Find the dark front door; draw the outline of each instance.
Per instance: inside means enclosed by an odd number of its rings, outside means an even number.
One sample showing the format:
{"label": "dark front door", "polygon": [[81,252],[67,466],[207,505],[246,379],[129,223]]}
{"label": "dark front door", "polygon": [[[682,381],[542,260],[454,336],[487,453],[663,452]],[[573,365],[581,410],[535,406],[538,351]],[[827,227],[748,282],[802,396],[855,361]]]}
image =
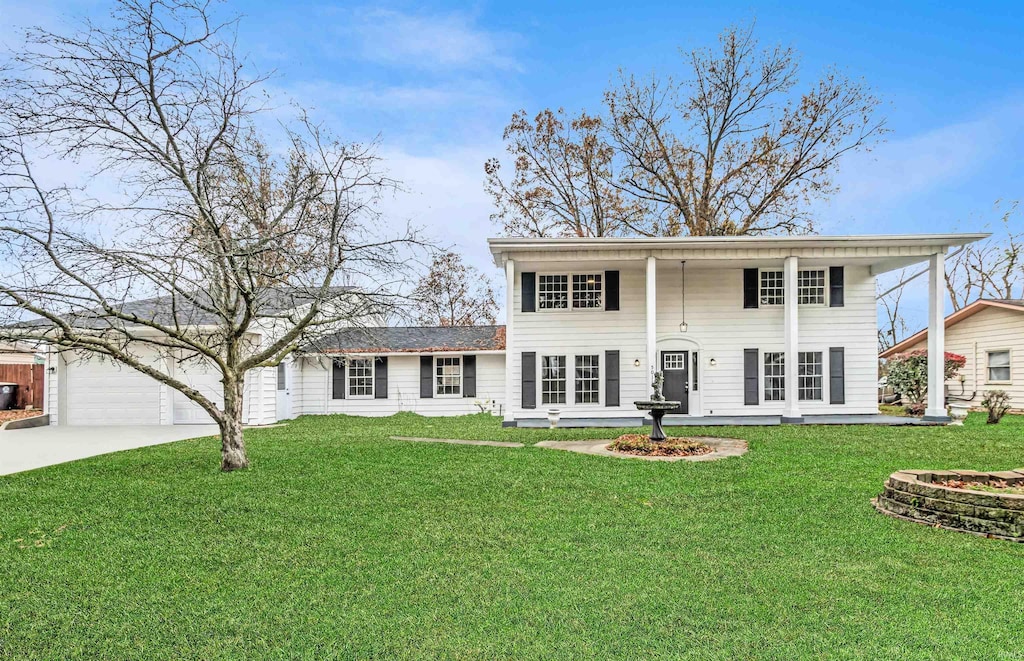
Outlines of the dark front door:
{"label": "dark front door", "polygon": [[676,409],[668,412],[674,414],[688,414],[688,377],[689,351],[680,352],[662,352],[661,366],[664,376],[664,397],[670,401],[680,401],[681,405]]}

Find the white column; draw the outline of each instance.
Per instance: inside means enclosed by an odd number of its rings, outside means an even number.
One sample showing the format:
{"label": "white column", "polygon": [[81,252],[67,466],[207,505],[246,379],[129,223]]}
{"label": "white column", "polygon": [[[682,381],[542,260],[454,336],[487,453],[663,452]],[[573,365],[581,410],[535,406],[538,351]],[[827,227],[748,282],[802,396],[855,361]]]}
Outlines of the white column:
{"label": "white column", "polygon": [[785,388],[785,403],[782,416],[784,421],[798,422],[801,418],[798,394],[798,352],[799,348],[798,299],[798,258],[791,255],[784,260],[784,316],[785,376],[784,380]]}
{"label": "white column", "polygon": [[505,346],[505,391],[503,420],[509,422],[514,421],[513,411],[513,364],[514,360],[513,341],[514,296],[515,278],[515,265],[513,259],[506,259],[505,265],[506,283],[506,323]]}
{"label": "white column", "polygon": [[948,421],[945,404],[944,352],[944,314],[945,304],[944,253],[936,253],[929,257],[929,315],[928,338],[928,398],[925,419]]}
{"label": "white column", "polygon": [[657,261],[655,257],[649,255],[646,266],[646,343],[648,376],[654,371],[658,370],[656,350],[656,334],[657,330],[656,319],[656,293],[657,279],[656,275]]}

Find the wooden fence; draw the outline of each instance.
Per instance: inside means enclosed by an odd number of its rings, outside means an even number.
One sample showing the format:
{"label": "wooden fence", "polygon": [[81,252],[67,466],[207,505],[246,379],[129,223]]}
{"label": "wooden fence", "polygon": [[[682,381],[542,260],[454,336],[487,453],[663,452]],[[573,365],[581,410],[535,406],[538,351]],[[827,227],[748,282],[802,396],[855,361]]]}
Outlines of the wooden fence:
{"label": "wooden fence", "polygon": [[19,384],[16,408],[25,408],[30,405],[42,410],[45,395],[44,384],[46,366],[38,364],[0,364],[0,382],[11,382]]}

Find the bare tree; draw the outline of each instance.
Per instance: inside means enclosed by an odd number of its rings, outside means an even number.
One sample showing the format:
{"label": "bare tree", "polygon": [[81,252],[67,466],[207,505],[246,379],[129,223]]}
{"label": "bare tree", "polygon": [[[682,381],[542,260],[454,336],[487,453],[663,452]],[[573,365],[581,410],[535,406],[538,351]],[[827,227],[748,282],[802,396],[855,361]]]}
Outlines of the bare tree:
{"label": "bare tree", "polygon": [[[563,112],[542,111],[532,125],[518,112],[504,136],[517,173],[509,185],[496,179],[496,160],[487,162],[488,186],[500,210],[495,215],[509,235],[583,235],[622,234],[703,236],[801,232],[814,230],[808,202],[829,197],[836,189],[832,178],[843,154],[870,149],[884,131],[884,122],[873,117],[879,101],[864,84],[830,70],[798,95],[798,60],[792,48],[760,49],[752,28],[730,28],[720,36],[721,52],[700,49],[684,54],[685,79],[654,76],[642,80],[621,71],[616,85],[605,93],[606,116],[600,119],[581,113],[584,125],[565,135]],[[579,153],[588,153],[588,143],[596,155],[596,168],[579,167]],[[624,211],[609,215],[608,209]]]}
{"label": "bare tree", "polygon": [[965,246],[961,252],[951,259],[946,269],[946,286],[954,307],[958,310],[977,299],[984,297],[1002,299],[1024,298],[1024,230],[1018,229],[1020,221],[1015,222],[1020,203],[1014,200],[1000,218],[1001,231],[986,241]]}
{"label": "bare tree", "polygon": [[417,309],[419,323],[425,325],[456,326],[494,325],[498,308],[495,293],[489,278],[473,267],[465,265],[459,255],[453,252],[435,254],[429,271],[421,280],[413,294]]}
{"label": "bare tree", "polygon": [[[904,288],[900,285],[877,298],[883,317],[878,330],[878,344],[879,352],[885,351],[901,341],[908,331],[908,326],[900,310],[900,306]],[[897,280],[901,283],[906,279],[906,268],[899,273]]]}
{"label": "bare tree", "polygon": [[499,158],[492,158],[485,163],[486,189],[494,201],[496,210],[491,219],[501,224],[507,234],[518,236],[611,236],[642,233],[647,220],[645,207],[639,200],[626,200],[621,192],[612,184],[614,148],[606,142],[600,118],[582,113],[575,117],[568,117],[563,109],[540,111],[531,122],[525,111],[515,112],[503,135],[508,153],[515,165],[510,181],[503,180]]}
{"label": "bare tree", "polygon": [[[299,345],[328,330],[373,316],[388,306],[405,272],[402,248],[414,246],[414,236],[380,237],[374,202],[392,183],[381,173],[374,145],[340,143],[302,114],[291,128],[283,127],[283,156],[274,158],[255,98],[263,77],[249,77],[233,46],[235,21],[215,22],[204,0],[177,0],[167,3],[120,0],[107,27],[88,23],[69,36],[32,28],[0,81],[0,243],[6,268],[0,283],[0,339],[48,342],[59,350],[113,358],[179,391],[203,408],[221,428],[223,471],[249,465],[242,434],[244,378],[248,370],[275,366]],[[95,164],[95,177],[117,178],[123,192],[105,190],[90,176],[81,187],[48,184],[37,170],[54,165]],[[177,367],[199,359],[219,372],[223,388],[222,402],[193,388]],[[357,288],[338,287],[343,279]]]}

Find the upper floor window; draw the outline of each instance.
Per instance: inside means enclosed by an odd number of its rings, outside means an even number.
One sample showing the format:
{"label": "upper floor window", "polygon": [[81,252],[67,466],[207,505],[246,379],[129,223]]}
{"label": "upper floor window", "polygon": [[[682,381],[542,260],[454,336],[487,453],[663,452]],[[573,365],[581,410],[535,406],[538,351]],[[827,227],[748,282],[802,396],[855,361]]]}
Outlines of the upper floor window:
{"label": "upper floor window", "polygon": [[600,308],[602,305],[602,276],[599,274],[583,274],[581,275],[573,275],[573,308]]}
{"label": "upper floor window", "polygon": [[373,363],[372,359],[367,359],[355,358],[348,361],[348,384],[349,396],[354,397],[373,397]]}
{"label": "upper floor window", "polygon": [[[826,280],[825,269],[807,269],[798,271],[797,280],[797,303],[803,305],[824,305],[826,301]],[[760,275],[760,286],[759,297],[761,306],[784,305],[785,299],[784,272],[780,270],[761,270]]]}
{"label": "upper floor window", "polygon": [[568,275],[539,275],[538,297],[539,309],[568,309]]}
{"label": "upper floor window", "polygon": [[988,361],[988,382],[1011,382],[1010,351],[1008,350],[987,351]]}
{"label": "upper floor window", "polygon": [[785,354],[781,352],[764,352],[764,397],[765,401],[785,401]]}
{"label": "upper floor window", "polygon": [[457,395],[461,394],[461,357],[456,356],[436,357],[435,369],[436,395]]}

